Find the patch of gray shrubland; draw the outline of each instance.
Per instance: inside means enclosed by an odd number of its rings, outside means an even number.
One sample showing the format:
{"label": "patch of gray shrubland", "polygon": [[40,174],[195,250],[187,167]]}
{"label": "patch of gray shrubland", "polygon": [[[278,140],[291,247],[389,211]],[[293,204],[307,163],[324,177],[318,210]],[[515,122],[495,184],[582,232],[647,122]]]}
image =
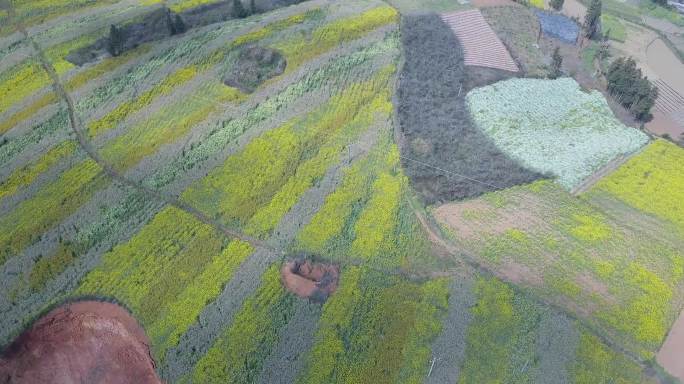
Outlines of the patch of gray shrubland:
{"label": "patch of gray shrubland", "polygon": [[285,71],[286,61],[282,54],[278,50],[252,45],[241,48],[236,62],[231,68],[223,77],[223,81],[226,85],[237,88],[246,93],[252,93],[256,88],[267,80],[281,74]]}
{"label": "patch of gray shrubland", "polygon": [[402,42],[405,58],[399,81],[396,103],[399,123],[403,137],[401,141],[402,163],[414,187],[428,204],[476,196],[494,190],[530,182],[541,177],[538,173],[525,169],[497,148],[475,125],[471,118],[464,97],[471,88],[484,85],[511,76],[509,72],[464,67],[462,46],[447,25],[435,14],[406,16],[402,22]]}
{"label": "patch of gray shrubland", "polygon": [[126,23],[110,25],[109,34],[90,45],[70,52],[67,56],[67,60],[77,65],[95,61],[108,54],[112,56],[118,56],[146,42],[157,41],[172,36],[182,34],[191,29],[200,27],[233,19],[240,19],[298,3],[304,0],[271,0],[251,1],[249,5],[240,0],[231,0],[205,4],[177,13],[166,7],[157,8],[144,15]]}

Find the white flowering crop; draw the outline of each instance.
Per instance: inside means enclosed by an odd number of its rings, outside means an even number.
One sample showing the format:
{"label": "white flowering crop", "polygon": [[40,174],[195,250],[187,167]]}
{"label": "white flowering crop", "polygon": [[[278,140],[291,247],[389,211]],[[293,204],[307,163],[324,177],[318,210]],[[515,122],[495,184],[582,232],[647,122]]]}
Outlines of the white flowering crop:
{"label": "white flowering crop", "polygon": [[533,79],[511,79],[473,90],[467,96],[467,103],[475,122],[495,143],[501,150],[527,167],[540,172],[557,176],[559,184],[571,190],[598,169],[619,155],[631,153],[647,143],[648,137],[643,133],[620,123],[613,115],[603,95],[599,91],[586,92],[570,77],[553,80]]}

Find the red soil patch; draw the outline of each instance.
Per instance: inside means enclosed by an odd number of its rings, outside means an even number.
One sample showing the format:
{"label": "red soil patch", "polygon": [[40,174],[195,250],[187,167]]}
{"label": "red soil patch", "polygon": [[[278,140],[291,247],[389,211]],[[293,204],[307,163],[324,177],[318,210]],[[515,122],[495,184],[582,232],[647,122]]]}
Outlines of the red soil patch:
{"label": "red soil patch", "polygon": [[291,260],[284,264],[281,269],[281,276],[284,286],[289,290],[298,296],[304,298],[310,298],[317,301],[323,301],[336,290],[339,277],[339,267],[329,264],[317,263],[306,260]]}
{"label": "red soil patch", "polygon": [[684,383],[684,312],[682,312],[671,329],[656,358],[657,362],[669,373]]}
{"label": "red soil patch", "polygon": [[94,301],[83,301],[64,305],[53,310],[40,319],[14,341],[0,357],[0,383],[161,383],[156,374],[154,364],[149,351],[149,341],[143,330],[132,316],[120,306],[110,303]]}

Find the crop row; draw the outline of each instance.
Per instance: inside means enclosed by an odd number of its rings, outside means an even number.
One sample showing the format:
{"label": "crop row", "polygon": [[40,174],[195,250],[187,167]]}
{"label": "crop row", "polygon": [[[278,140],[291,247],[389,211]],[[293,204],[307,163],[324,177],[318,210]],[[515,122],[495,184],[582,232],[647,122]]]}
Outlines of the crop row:
{"label": "crop row", "polygon": [[[677,304],[681,298],[680,287],[684,272],[684,263],[678,255],[683,240],[662,223],[647,219],[645,215],[612,199],[596,204],[575,198],[549,181],[542,181],[523,187],[517,187],[487,195],[475,201],[443,206],[435,211],[437,217],[457,239],[472,250],[480,263],[507,277],[512,269],[521,271],[517,281],[577,313],[632,350],[645,356],[650,356],[660,344],[678,311]],[[613,206],[609,211],[604,211],[598,206]],[[642,223],[635,227],[627,223]]]}
{"label": "crop row", "polygon": [[385,92],[392,70],[385,69],[370,80],[352,85],[334,97],[326,104],[305,116],[296,118],[277,128],[272,130],[253,140],[240,152],[228,158],[224,164],[211,172],[208,176],[191,186],[183,195],[183,199],[219,219],[231,225],[244,226],[259,208],[270,202],[287,181],[297,173],[303,158],[316,155],[324,144],[334,138],[349,123],[368,105],[373,105],[373,101],[379,93]]}
{"label": "crop row", "polygon": [[[95,1],[89,0],[79,0],[75,1],[67,0],[40,0],[38,1],[20,1],[12,2],[15,14],[15,19],[26,26],[34,25],[70,12],[86,8],[87,7],[99,6],[116,2],[115,0],[99,0]],[[0,16],[0,18],[3,22],[0,28],[0,36],[3,36],[12,31],[13,23],[6,22],[8,15]]]}
{"label": "crop row", "polygon": [[398,19],[398,13],[393,7],[383,6],[366,11],[361,14],[340,19],[320,27],[311,32],[310,37],[299,37],[283,41],[272,45],[272,47],[282,52],[286,59],[288,64],[286,71],[291,71],[310,59],[344,43],[358,38],[384,25],[395,23]]}
{"label": "crop row", "polygon": [[325,303],[316,333],[314,346],[308,353],[306,367],[298,379],[298,383],[344,382],[404,383],[421,381],[429,367],[429,343],[439,333],[444,312],[447,306],[447,281],[443,279],[431,280],[422,284],[412,282],[400,277],[375,273],[360,267],[348,267],[341,276],[341,283],[335,294]]}
{"label": "crop row", "polygon": [[[249,221],[245,228],[247,233],[263,236],[273,230],[283,216],[298,201],[300,196],[313,185],[318,179],[322,178],[329,167],[337,162],[344,148],[350,144],[360,133],[369,128],[376,120],[384,122],[390,119],[391,107],[389,91],[386,87],[371,99],[367,99],[367,104],[358,109],[350,120],[338,120],[334,118],[338,125],[337,132],[330,131],[330,135],[318,150],[316,154],[299,165],[297,170],[263,208],[259,209]],[[365,96],[356,94],[364,101]],[[349,105],[340,104],[341,109]],[[320,117],[319,123],[323,122],[324,117]],[[342,100],[336,99],[339,104]]]}
{"label": "crop row", "polygon": [[156,111],[150,116],[126,130],[124,134],[110,141],[102,148],[101,153],[105,160],[119,170],[125,170],[136,164],[145,157],[156,152],[161,145],[171,143],[189,132],[192,127],[205,119],[219,108],[222,103],[233,102],[242,98],[242,94],[237,89],[210,82],[200,87],[185,99],[176,101],[167,105]]}
{"label": "crop row", "polygon": [[606,192],[624,201],[631,206],[671,222],[680,229],[684,229],[684,207],[681,203],[684,191],[684,150],[664,140],[657,140],[640,153],[629,160],[617,170],[599,182],[592,191],[591,194]]}
{"label": "crop row", "polygon": [[167,350],[178,343],[180,337],[196,320],[204,306],[215,298],[240,264],[253,251],[250,245],[235,240],[227,244],[226,239],[208,225],[199,222],[187,213],[168,207],[160,212],[129,241],[116,247],[110,252],[104,255],[102,264],[87,274],[73,295],[95,295],[115,298],[129,307],[147,330],[153,342],[153,351],[158,361],[163,360]]}
{"label": "crop row", "polygon": [[64,158],[72,154],[76,148],[76,143],[72,141],[65,141],[51,149],[38,159],[29,164],[24,165],[21,169],[16,169],[8,178],[0,183],[0,200],[13,194],[21,188],[25,187],[32,183],[38,176],[42,174]]}
{"label": "crop row", "polygon": [[[371,70],[368,66],[374,60],[395,50],[397,45],[396,36],[391,36],[380,42],[372,44],[351,54],[336,59],[323,67],[312,72],[261,103],[241,117],[233,119],[221,120],[212,123],[211,133],[199,143],[185,152],[184,156],[175,159],[172,163],[161,169],[149,183],[156,188],[167,185],[181,173],[192,169],[211,157],[216,155],[238,136],[253,127],[263,124],[280,111],[313,92],[324,87],[336,89],[345,84],[352,75],[367,73]],[[366,73],[361,69],[369,69]]]}
{"label": "crop row", "polygon": [[[80,222],[78,228],[74,228],[74,233],[70,233],[62,228],[65,236],[59,235],[57,247],[41,256],[33,268],[28,272],[23,280],[17,283],[14,295],[20,295],[41,292],[47,284],[61,275],[78,260],[85,262],[84,257],[94,248],[106,244],[112,245],[116,243],[116,239],[125,238],[125,234],[141,222],[147,220],[147,213],[154,209],[158,209],[158,204],[149,201],[145,195],[126,190],[123,198],[98,207],[97,215],[86,222]],[[57,295],[61,292],[53,292],[52,296]]]}
{"label": "crop row", "polygon": [[41,237],[43,232],[57,224],[63,219],[72,213],[93,195],[98,190],[109,182],[99,166],[93,160],[85,160],[63,173],[58,179],[39,191],[31,199],[23,201],[9,213],[0,218],[0,263],[4,263],[9,258],[16,255],[27,246]]}
{"label": "crop row", "polygon": [[[32,57],[4,72],[0,77],[0,113],[3,113],[15,104],[23,100],[35,92],[51,84],[50,80],[37,58]],[[71,63],[65,60],[66,55],[71,51],[79,47],[84,46],[90,43],[95,39],[94,35],[87,35],[52,47],[45,52],[46,57],[52,64],[59,75],[65,73],[70,69],[74,67]]]}
{"label": "crop row", "polygon": [[193,372],[193,382],[200,383],[252,383],[256,381],[265,360],[279,339],[279,331],[289,320],[293,316],[295,296],[284,289],[281,283],[278,265],[274,264],[263,274],[261,284],[253,296],[247,299],[231,324],[216,340],[212,346],[197,364]]}
{"label": "crop row", "polygon": [[[253,42],[269,37],[274,33],[294,25],[303,23],[313,16],[314,12],[308,11],[271,23],[257,30],[238,37],[233,43],[217,48],[206,54],[202,55],[191,64],[181,68],[172,73],[134,99],[126,101],[120,104],[101,118],[90,122],[88,126],[89,135],[93,137],[114,127],[128,116],[143,109],[149,105],[156,99],[162,96],[171,94],[176,88],[188,82],[200,74],[223,62],[234,50],[237,41],[247,40]],[[211,100],[212,94],[203,97]],[[215,102],[220,103],[225,100],[219,99]]]}
{"label": "crop row", "polygon": [[[149,51],[150,45],[142,45],[136,49],[129,51],[124,54],[117,57],[107,58],[96,64],[75,74],[64,83],[64,87],[69,93],[79,89],[83,86],[105,73],[110,72]],[[0,133],[4,133],[19,123],[31,117],[41,109],[46,106],[59,101],[54,91],[50,91],[19,111],[0,123]]]}
{"label": "crop row", "polygon": [[159,360],[163,359],[167,349],[177,343],[180,337],[195,320],[204,306],[220,293],[223,284],[230,279],[235,269],[253,251],[249,245],[238,241],[230,242],[226,247],[224,238],[209,226],[201,223],[188,214],[173,208],[165,208],[128,242],[118,246],[104,256],[102,264],[86,276],[74,295],[95,294],[107,297],[114,297],[129,306],[148,331],[153,342],[153,350]]}

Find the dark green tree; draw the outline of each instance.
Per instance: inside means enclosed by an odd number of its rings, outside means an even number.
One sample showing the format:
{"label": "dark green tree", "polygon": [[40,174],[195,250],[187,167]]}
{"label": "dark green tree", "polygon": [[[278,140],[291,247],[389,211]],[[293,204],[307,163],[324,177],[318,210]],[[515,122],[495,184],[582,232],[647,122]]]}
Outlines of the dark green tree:
{"label": "dark green tree", "polygon": [[654,104],[658,95],[657,88],[644,76],[632,58],[626,58],[622,57],[614,61],[609,67],[606,76],[608,83],[608,90],[618,102],[626,108],[639,120],[646,121],[652,117],[650,110]]}
{"label": "dark green tree", "polygon": [[124,52],[123,51],[125,39],[123,31],[119,28],[112,24],[110,26],[110,30],[107,49],[112,56],[117,56]]}
{"label": "dark green tree", "polygon": [[550,2],[549,3],[551,7],[557,11],[559,11],[562,9],[564,2],[564,0],[550,0]]}
{"label": "dark green tree", "polygon": [[242,0],[233,0],[233,16],[237,18],[244,18],[248,16],[248,12],[247,11],[244,7],[241,1]]}
{"label": "dark green tree", "polygon": [[250,0],[250,10],[251,14],[255,14],[259,13],[257,11],[255,0]]}
{"label": "dark green tree", "polygon": [[175,13],[174,23],[174,27],[177,34],[181,34],[186,32],[187,31],[187,27],[180,15],[176,14]]}
{"label": "dark green tree", "polygon": [[562,63],[563,59],[559,51],[559,47],[556,47],[553,52],[552,56],[551,69],[550,67],[549,77],[552,79],[556,79],[562,75]]}
{"label": "dark green tree", "polygon": [[585,16],[583,27],[583,32],[585,37],[590,39],[596,36],[600,23],[600,18],[602,10],[602,4],[601,0],[592,0]]}

